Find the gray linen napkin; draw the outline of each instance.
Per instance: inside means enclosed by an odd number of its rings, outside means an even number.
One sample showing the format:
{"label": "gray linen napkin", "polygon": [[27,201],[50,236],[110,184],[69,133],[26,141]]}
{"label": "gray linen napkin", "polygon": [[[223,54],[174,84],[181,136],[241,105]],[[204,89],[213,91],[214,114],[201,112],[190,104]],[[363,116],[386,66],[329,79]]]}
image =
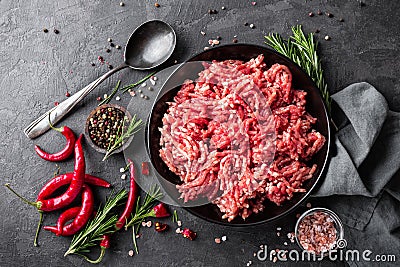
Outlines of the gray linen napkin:
{"label": "gray linen napkin", "polygon": [[[364,82],[352,84],[331,97],[338,107],[333,113],[343,113],[335,118],[335,122],[340,121],[339,130],[333,138],[333,151],[325,179],[313,196],[320,197],[317,202],[322,205],[327,206],[338,214],[346,226],[345,236],[348,243],[348,248],[361,250],[370,249],[376,254],[393,252],[397,254],[397,264],[400,260],[400,176],[398,172],[400,168],[400,113],[390,111],[384,97],[370,84]],[[368,265],[364,262],[349,262],[350,265]]]}

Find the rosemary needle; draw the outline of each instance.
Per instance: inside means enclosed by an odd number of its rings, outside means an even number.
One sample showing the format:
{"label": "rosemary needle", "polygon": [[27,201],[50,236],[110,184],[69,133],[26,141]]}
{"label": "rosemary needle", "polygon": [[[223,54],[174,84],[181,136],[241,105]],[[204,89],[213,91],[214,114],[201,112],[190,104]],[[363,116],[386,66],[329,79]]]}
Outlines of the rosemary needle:
{"label": "rosemary needle", "polygon": [[140,80],[132,84],[124,86],[121,90],[123,93],[141,84],[147,80],[155,74],[157,72],[154,72],[146,76]]}
{"label": "rosemary needle", "polygon": [[318,57],[317,50],[317,44],[314,40],[313,34],[311,33],[306,36],[302,30],[301,25],[291,27],[293,35],[286,40],[285,40],[278,34],[271,33],[267,36],[265,36],[266,44],[273,48],[273,49],[294,61],[297,64],[311,77],[320,91],[327,108],[329,114],[331,114],[331,100],[327,85],[324,79],[323,71],[320,58]]}
{"label": "rosemary needle", "polygon": [[101,105],[109,103],[114,96],[117,92],[119,88],[120,84],[121,81],[119,80],[116,85],[111,94],[106,98],[98,104],[98,106],[102,106]]}

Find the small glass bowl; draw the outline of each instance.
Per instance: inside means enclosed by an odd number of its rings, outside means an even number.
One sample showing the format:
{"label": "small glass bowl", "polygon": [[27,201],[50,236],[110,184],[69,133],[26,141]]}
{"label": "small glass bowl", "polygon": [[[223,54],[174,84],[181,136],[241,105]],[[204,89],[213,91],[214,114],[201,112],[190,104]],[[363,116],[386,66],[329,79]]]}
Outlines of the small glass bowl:
{"label": "small glass bowl", "polygon": [[313,208],[309,210],[308,210],[301,215],[298,219],[295,226],[295,238],[298,245],[302,250],[305,250],[303,246],[302,246],[298,237],[299,233],[299,226],[302,221],[306,216],[313,215],[314,213],[321,212],[328,216],[333,220],[334,226],[336,230],[336,242],[333,248],[332,249],[339,249],[345,247],[343,246],[338,246],[338,241],[340,240],[344,240],[344,229],[343,224],[341,220],[337,214],[330,210],[325,208]]}

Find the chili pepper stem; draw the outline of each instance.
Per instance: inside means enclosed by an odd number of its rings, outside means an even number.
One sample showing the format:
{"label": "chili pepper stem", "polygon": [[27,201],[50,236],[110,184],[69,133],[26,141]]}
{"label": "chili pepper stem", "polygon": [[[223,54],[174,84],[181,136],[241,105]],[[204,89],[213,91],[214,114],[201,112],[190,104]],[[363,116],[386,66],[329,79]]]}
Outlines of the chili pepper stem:
{"label": "chili pepper stem", "polygon": [[12,192],[19,198],[24,202],[29,205],[33,206],[39,209],[40,208],[37,202],[32,202],[23,197],[11,188],[11,187],[9,183],[6,183],[4,186],[6,187]]}
{"label": "chili pepper stem", "polygon": [[61,132],[62,132],[62,127],[58,128],[54,127],[54,126],[51,122],[51,116],[50,118],[51,112],[49,112],[48,116],[48,120],[50,128],[56,131]]}
{"label": "chili pepper stem", "polygon": [[101,262],[104,257],[106,249],[107,248],[101,247],[100,255],[99,256],[96,260],[92,260],[88,257],[86,255],[80,254],[84,259],[90,263],[95,264],[97,264]]}
{"label": "chili pepper stem", "polygon": [[38,241],[37,243],[38,239],[39,233],[42,223],[43,219],[43,212],[41,211],[39,211],[40,216],[36,231],[34,241],[34,246],[37,247],[38,245]]}

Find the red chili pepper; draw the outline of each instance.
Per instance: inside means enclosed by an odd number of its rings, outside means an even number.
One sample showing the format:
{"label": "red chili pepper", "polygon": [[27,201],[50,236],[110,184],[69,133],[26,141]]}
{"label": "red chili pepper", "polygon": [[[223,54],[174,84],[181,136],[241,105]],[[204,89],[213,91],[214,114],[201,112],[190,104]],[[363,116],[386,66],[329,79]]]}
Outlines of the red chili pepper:
{"label": "red chili pepper", "polygon": [[[71,181],[73,176],[73,173],[67,173],[55,177],[45,184],[39,193],[37,199],[37,201],[42,200],[44,200],[51,196],[53,193],[61,187],[65,185],[70,184]],[[84,178],[85,183],[103,187],[108,188],[112,185],[111,184],[105,180],[102,179],[98,177],[87,174],[85,174],[85,180]]]}
{"label": "red chili pepper", "polygon": [[53,211],[68,206],[77,196],[79,194],[84,183],[85,173],[85,160],[84,156],[81,142],[83,135],[81,135],[75,144],[74,151],[75,149],[75,160],[73,176],[70,185],[63,195],[45,200],[39,200],[35,202],[28,201],[17,193],[11,188],[9,184],[5,185],[8,189],[18,196],[24,202],[35,207],[40,211]]}
{"label": "red chili pepper", "polygon": [[127,202],[124,210],[122,214],[118,220],[116,224],[116,228],[119,230],[120,229],[125,225],[126,221],[131,214],[136,202],[136,192],[137,188],[135,180],[135,167],[133,162],[129,159],[128,158],[128,162],[130,166],[130,177],[131,175],[130,184],[130,190]]}
{"label": "red chili pepper", "polygon": [[80,191],[84,183],[85,173],[85,160],[83,151],[82,146],[82,139],[83,135],[80,135],[76,143],[74,148],[75,152],[75,160],[73,176],[71,180],[70,186],[68,188],[65,193],[60,196],[46,200],[38,201],[39,205],[39,209],[43,211],[51,211],[59,209],[64,207],[68,205],[76,198]]}
{"label": "red chili pepper", "polygon": [[38,145],[35,145],[35,150],[38,155],[43,159],[49,161],[56,162],[61,161],[66,159],[72,154],[74,150],[74,146],[76,139],[76,138],[73,132],[69,127],[65,126],[64,126],[60,128],[56,128],[51,124],[50,117],[50,113],[49,116],[49,123],[51,128],[61,133],[65,137],[67,142],[64,148],[60,151],[56,153],[52,154],[50,154],[41,149]]}
{"label": "red chili pepper", "polygon": [[54,229],[57,235],[68,236],[76,234],[80,230],[84,227],[92,215],[94,206],[94,199],[92,191],[86,184],[82,193],[82,205],[80,209],[73,222],[69,224],[64,226],[65,222],[73,218],[66,218],[62,217],[63,215],[66,217],[71,215],[69,214],[62,214],[57,222],[57,227],[45,226],[44,229],[54,232]]}
{"label": "red chili pepper", "polygon": [[170,214],[165,204],[161,202],[157,205],[153,207],[153,211],[151,215],[153,217],[161,218],[164,217],[169,217],[170,215]]}
{"label": "red chili pepper", "polygon": [[[61,214],[57,221],[57,226],[60,225],[65,225],[65,223],[72,219],[74,219],[79,213],[81,209],[81,207],[74,207],[68,209]],[[48,230],[56,234],[56,235],[60,235],[60,231],[59,233],[58,227],[50,226],[44,226],[43,228],[46,230]],[[62,231],[62,226],[61,229]]]}
{"label": "red chili pepper", "polygon": [[110,240],[110,236],[108,235],[103,235],[100,245],[100,247],[105,248],[106,248],[106,249],[110,247],[110,243],[109,245]]}

